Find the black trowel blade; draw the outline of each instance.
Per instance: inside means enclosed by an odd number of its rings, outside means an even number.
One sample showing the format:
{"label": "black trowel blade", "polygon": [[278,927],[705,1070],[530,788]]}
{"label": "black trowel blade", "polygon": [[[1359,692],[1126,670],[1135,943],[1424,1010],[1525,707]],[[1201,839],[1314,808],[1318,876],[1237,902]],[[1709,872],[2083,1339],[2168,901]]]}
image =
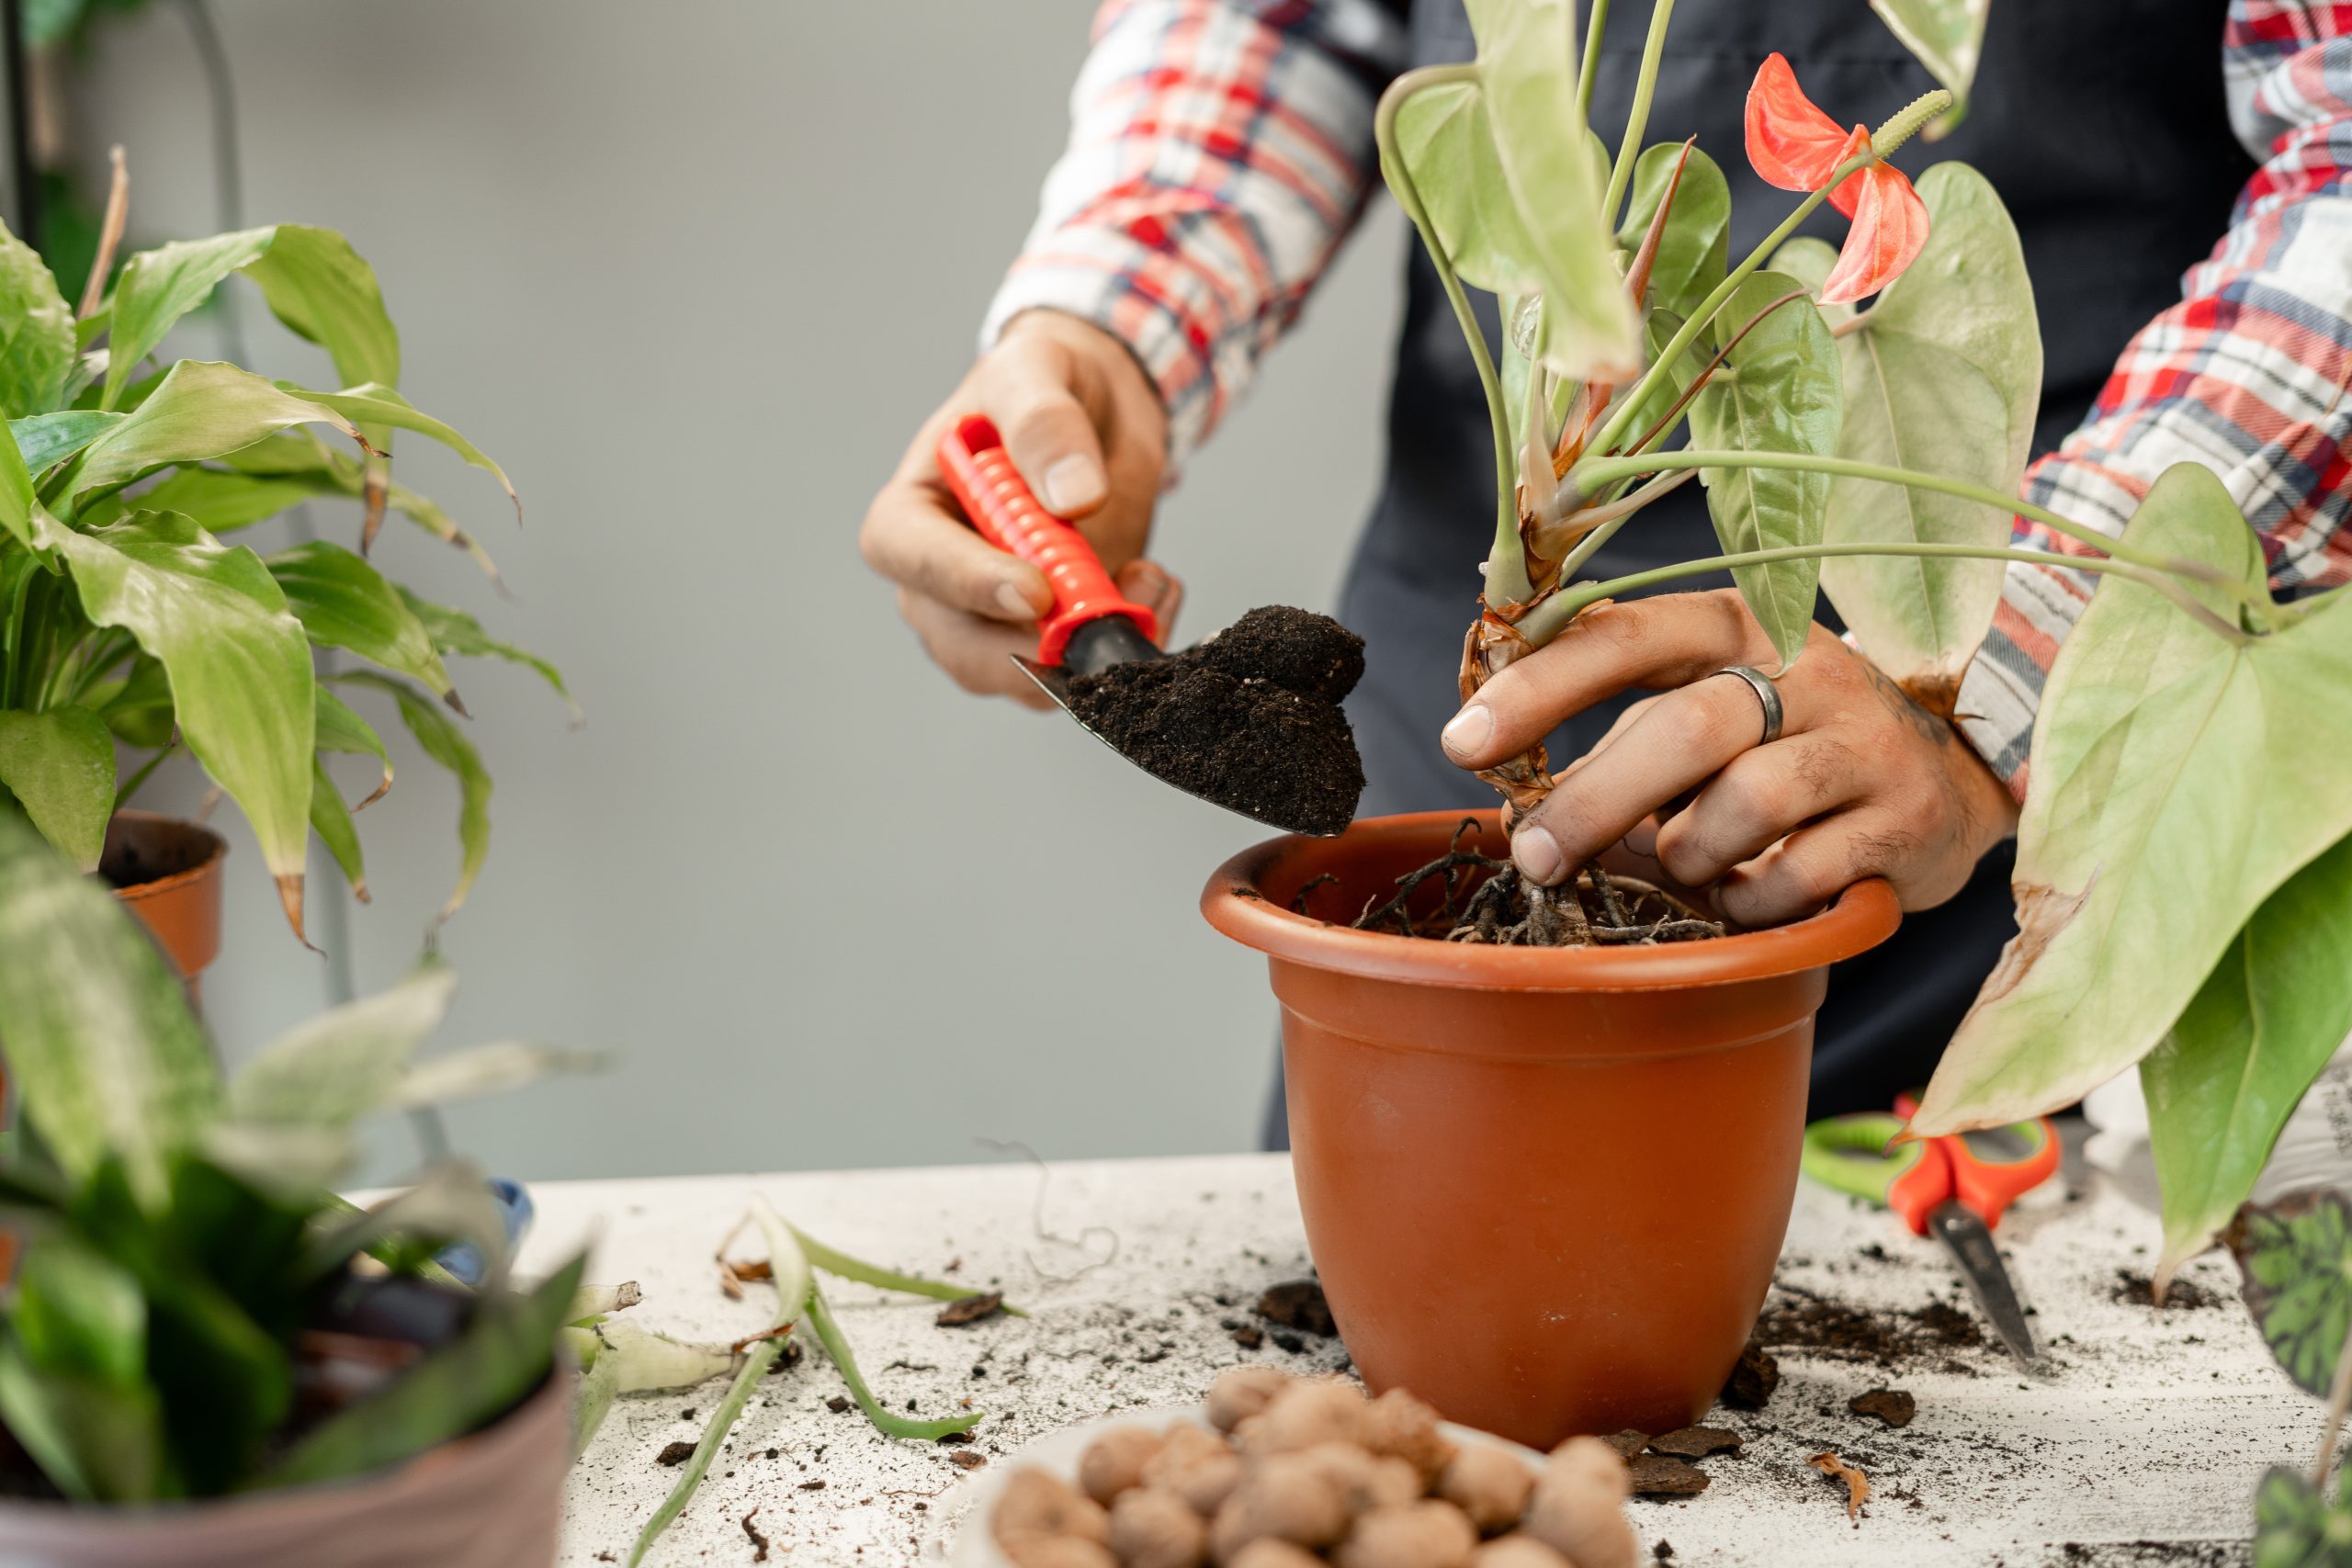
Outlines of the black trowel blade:
{"label": "black trowel blade", "polygon": [[1285,831],[1320,837],[1336,837],[1336,831],[1322,831],[1261,816],[1171,781],[1127,753],[1110,739],[1078,716],[1071,708],[1069,699],[1069,671],[1067,667],[1045,665],[1020,655],[1012,655],[1012,662],[1070,718],[1114,752],[1170,787],[1255,822]]}

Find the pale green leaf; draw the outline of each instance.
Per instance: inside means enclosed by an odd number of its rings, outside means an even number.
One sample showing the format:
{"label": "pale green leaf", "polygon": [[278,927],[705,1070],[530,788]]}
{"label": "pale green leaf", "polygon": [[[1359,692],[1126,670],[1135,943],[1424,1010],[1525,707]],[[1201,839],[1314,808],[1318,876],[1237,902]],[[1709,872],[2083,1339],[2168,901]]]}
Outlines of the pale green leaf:
{"label": "pale green leaf", "polygon": [[1470,17],[1477,40],[1480,80],[1493,147],[1539,269],[1547,303],[1541,358],[1559,373],[1581,379],[1623,382],[1639,372],[1639,322],[1617,266],[1617,250],[1607,219],[1600,212],[1602,192],[1590,152],[1591,139],[1577,106],[1577,55],[1575,8],[1567,0],[1471,0]]}
{"label": "pale green leaf", "polygon": [[1545,279],[1533,240],[1521,221],[1493,143],[1485,102],[1476,82],[1437,84],[1412,94],[1396,109],[1395,130],[1397,149],[1427,215],[1457,274],[1467,283],[1508,298],[1540,293]]}
{"label": "pale green leaf", "polygon": [[393,671],[418,680],[447,701],[454,689],[428,631],[392,584],[362,558],[338,545],[316,539],[267,558],[266,563],[312,642],[345,649]]}
{"label": "pale green leaf", "polygon": [[428,1058],[413,1066],[390,1095],[387,1104],[395,1109],[415,1109],[511,1092],[554,1075],[601,1071],[608,1059],[600,1054],[519,1042],[498,1042]]}
{"label": "pale green leaf", "polygon": [[31,477],[14,436],[5,423],[0,423],[0,527],[21,543],[30,546],[33,536],[32,518],[38,505]]}
{"label": "pale green leaf", "polygon": [[183,517],[141,512],[118,524],[83,533],[50,525],[39,539],[67,560],[85,614],[95,625],[125,628],[167,671],[180,733],[207,772],[238,804],[252,823],[267,867],[278,879],[299,932],[299,886],[306,855],[314,739],[313,679],[308,641],[266,567],[251,550],[223,546]]}
{"label": "pale green leaf", "polygon": [[[1695,396],[1690,409],[1690,439],[1694,447],[1829,456],[1837,449],[1842,410],[1841,378],[1835,344],[1818,311],[1793,279],[1773,273],[1757,273],[1741,283],[1716,319],[1721,338],[1736,340],[1728,352],[1729,378],[1717,377]],[[1826,475],[1796,470],[1744,468],[1700,472],[1717,535],[1726,553],[1818,544],[1824,531],[1829,483]],[[1775,646],[1783,671],[1799,658],[1813,622],[1819,560],[1810,558],[1738,569],[1734,577],[1748,607]]]}
{"label": "pale green leaf", "polygon": [[107,892],[61,858],[27,822],[0,812],[0,1039],[6,1039],[11,1094],[61,1170],[78,1184],[111,1156],[119,1159],[133,1193],[153,1213],[169,1203],[169,1163],[194,1137],[217,1102],[218,1082],[210,1053],[178,981],[144,931]]}
{"label": "pale green leaf", "polygon": [[113,743],[106,724],[96,714],[80,706],[40,711],[0,710],[0,785],[12,794],[44,837],[81,870],[96,870],[115,802],[116,774]]}
{"label": "pale green leaf", "polygon": [[370,685],[395,696],[401,718],[428,757],[455,776],[460,787],[459,833],[461,860],[458,884],[437,917],[446,921],[463,903],[488,852],[490,828],[488,806],[493,784],[476,750],[444,711],[416,689],[401,682],[368,671],[354,671],[334,678],[342,683]]}
{"label": "pale green leaf", "polygon": [[36,474],[74,455],[126,415],[90,410],[69,409],[6,422],[28,470]]}
{"label": "pale green leaf", "polygon": [[1728,186],[1720,167],[1702,151],[1691,146],[1685,164],[1682,144],[1654,145],[1642,152],[1634,166],[1626,218],[1616,242],[1629,258],[1639,249],[1679,162],[1681,173],[1650,272],[1648,303],[1687,318],[1726,275],[1731,204]]}
{"label": "pale green leaf", "polygon": [[2153,1151],[2162,1190],[2165,1238],[2158,1281],[2211,1244],[2254,1190],[2280,1131],[2311,1084],[2352,1029],[2352,983],[2346,983],[2344,956],[2352,951],[2352,839],[2346,839],[2305,866],[2264,901],[2165,1040],[2141,1062],[2140,1074],[2149,1109]]}
{"label": "pale green leaf", "polygon": [[123,388],[141,362],[161,344],[179,319],[206,301],[222,280],[266,252],[275,231],[262,228],[169,243],[129,257],[117,281],[112,297],[108,369],[99,407],[110,410],[119,406]]}
{"label": "pale green leaf", "polygon": [[540,675],[564,702],[575,723],[581,719],[581,708],[570,694],[559,669],[548,660],[514,645],[490,636],[471,614],[425,601],[402,586],[398,589],[401,598],[427,631],[435,647],[444,655],[458,657],[492,657],[527,667]]}
{"label": "pale green leaf", "polygon": [[322,761],[314,758],[312,788],[309,812],[311,825],[336,863],[356,899],[363,904],[371,900],[366,879],[364,854],[349,808]]}
{"label": "pale green leaf", "polygon": [[[216,536],[263,522],[322,494],[339,493],[333,487],[299,479],[272,478],[192,465],[179,468],[139,495],[134,504],[141,508],[178,513]],[[85,520],[94,514],[87,507],[82,514]]]}
{"label": "pale green leaf", "polygon": [[341,1126],[386,1106],[408,1072],[416,1048],[443,1021],[457,982],[452,970],[429,960],[392,987],[312,1017],[264,1047],[230,1082],[227,1107],[232,1118],[243,1122]]}
{"label": "pale green leaf", "polygon": [[73,315],[48,267],[31,247],[0,225],[0,416],[10,418],[50,412],[62,400],[62,389],[76,353]]}
{"label": "pale green leaf", "polygon": [[136,657],[128,676],[97,710],[112,733],[126,745],[143,750],[159,750],[172,742],[175,718],[169,679],[162,665],[150,657]]}
{"label": "pale green leaf", "polygon": [[[1919,256],[1838,344],[1845,378],[1845,416],[1838,456],[1966,479],[2005,495],[2017,493],[2029,455],[2041,398],[2041,351],[2032,292],[2017,231],[1989,182],[1967,164],[1948,162],[1927,171],[1917,186],[1932,219],[1928,240]],[[1914,694],[1947,709],[1988,626],[2001,592],[2005,566],[2000,560],[1855,556],[1825,560],[1820,582],[1868,655]],[[1842,476],[1832,484],[1826,537],[1835,543],[1933,543],[1995,547],[2008,542],[2012,513],[1939,493]]]}
{"label": "pale green leaf", "polygon": [[1929,142],[1939,140],[1959,125],[1967,111],[1973,80],[1978,67],[1990,0],[1871,0],[1871,6],[1910,52],[1952,96],[1952,107],[1928,126],[1924,135]]}
{"label": "pale green leaf", "polygon": [[344,384],[397,384],[401,368],[398,333],[385,309],[376,275],[342,234],[324,229],[285,223],[275,228],[271,245],[244,267],[279,320],[294,332],[327,350]]}
{"label": "pale green leaf", "polygon": [[[2020,927],[1944,1055],[1913,1127],[1926,1134],[2018,1121],[2063,1107],[2140,1060],[2164,1038],[2260,905],[2295,873],[2352,831],[2352,739],[2337,717],[2352,681],[2352,617],[2340,592],[2295,605],[2280,631],[2228,641],[2149,587],[2109,576],[2062,647],[2040,705],[2015,874]],[[2204,562],[2254,591],[2263,583],[2266,564],[2256,538],[2220,480],[2201,466],[2177,464],[2154,485],[2123,536],[2141,550]],[[2195,592],[2226,620],[2235,602],[2215,587]]]}
{"label": "pale green leaf", "polygon": [[601,1323],[589,1331],[599,1345],[594,1359],[597,1368],[610,1366],[616,1382],[615,1392],[624,1393],[688,1389],[728,1373],[733,1366],[733,1353],[729,1345],[684,1342],[625,1321]]}
{"label": "pale green leaf", "polygon": [[[361,498],[364,492],[365,465],[341,454],[328,451],[307,435],[276,435],[222,457],[219,461],[227,468],[255,480],[282,481],[302,485],[309,494]],[[445,543],[468,552],[485,574],[496,581],[500,573],[487,551],[459,526],[438,503],[394,480],[387,485],[389,506]]]}
{"label": "pale green leaf", "polygon": [[298,399],[322,406],[363,425],[392,427],[418,432],[447,447],[469,464],[492,474],[520,511],[514,490],[503,469],[453,427],[415,409],[391,387],[368,383],[338,392],[314,392],[288,382],[279,382],[279,389]]}
{"label": "pale green leaf", "polygon": [[65,492],[76,499],[93,491],[124,484],[159,467],[221,457],[293,425],[320,422],[356,437],[356,428],[338,412],[294,396],[236,367],[218,362],[183,361],[174,366],[149,397],[132,413],[89,443],[66,471]]}
{"label": "pale green leaf", "polygon": [[318,751],[374,756],[383,770],[377,788],[351,810],[363,809],[390,790],[395,770],[383,742],[374,728],[338,697],[325,683],[315,685],[315,746]]}

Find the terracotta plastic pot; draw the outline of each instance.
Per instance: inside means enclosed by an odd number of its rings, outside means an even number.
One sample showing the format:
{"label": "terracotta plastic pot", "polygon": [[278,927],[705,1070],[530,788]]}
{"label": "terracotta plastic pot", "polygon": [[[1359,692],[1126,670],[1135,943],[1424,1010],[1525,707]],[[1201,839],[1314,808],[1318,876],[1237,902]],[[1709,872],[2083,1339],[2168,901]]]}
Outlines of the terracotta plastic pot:
{"label": "terracotta plastic pot", "polygon": [[219,835],[198,824],[151,812],[125,810],[117,812],[110,822],[98,872],[115,887],[115,896],[148,928],[187,987],[191,999],[200,1001],[201,973],[217,956],[221,946],[222,867],[228,845]]}
{"label": "terracotta plastic pot", "polygon": [[[1408,1387],[1453,1420],[1544,1449],[1575,1433],[1660,1432],[1692,1423],[1713,1403],[1769,1290],[1797,1181],[1815,1014],[1826,992],[1825,966],[1883,942],[1899,923],[1895,896],[1883,881],[1858,884],[1824,912],[1786,927],[1690,943],[1544,951],[1451,943],[1335,928],[1289,910],[1300,888],[1328,874],[1317,908],[1353,910],[1445,850],[1464,812],[1434,812],[1359,821],[1339,839],[1281,838],[1247,851],[1220,868],[1203,894],[1204,914],[1223,933],[1266,953],[1280,1005],[1295,1179],[1317,1269],[1354,1364],[1374,1390]],[[1482,814],[1481,849],[1501,856],[1505,842],[1491,811]]]}
{"label": "terracotta plastic pot", "polygon": [[0,1503],[0,1562],[62,1568],[541,1568],[556,1561],[562,1487],[569,1466],[569,1377],[559,1374],[501,1422],[377,1475],[348,1483],[242,1495],[223,1501],[143,1509],[85,1509],[54,1503]]}

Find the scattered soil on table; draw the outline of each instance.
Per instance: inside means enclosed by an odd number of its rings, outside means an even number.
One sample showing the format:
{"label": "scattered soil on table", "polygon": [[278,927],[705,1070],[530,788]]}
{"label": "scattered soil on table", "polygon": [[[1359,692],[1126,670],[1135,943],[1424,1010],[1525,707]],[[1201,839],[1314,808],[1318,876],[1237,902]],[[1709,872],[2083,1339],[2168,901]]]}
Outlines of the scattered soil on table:
{"label": "scattered soil on table", "polygon": [[1720,1453],[1739,1454],[1744,1440],[1738,1433],[1724,1428],[1706,1427],[1690,1427],[1648,1438],[1646,1446],[1652,1452],[1694,1461]]}
{"label": "scattered soil on table", "polygon": [[771,1543],[768,1537],[758,1529],[753,1522],[759,1510],[756,1506],[741,1520],[741,1527],[756,1549],[752,1562],[760,1562],[768,1561]]}
{"label": "scattered soil on table", "polygon": [[2225,1307],[2231,1303],[2224,1296],[2193,1280],[2177,1276],[2171,1283],[2163,1303],[2154,1302],[2153,1277],[2127,1268],[2116,1270],[2117,1282],[2110,1294],[2112,1300],[2125,1304],[2167,1310],[2209,1310]]}
{"label": "scattered soil on table", "polygon": [[2071,1568],[2242,1568],[2249,1560],[2245,1547],[2240,1543],[2210,1540],[2197,1541],[2143,1540],[2125,1542],[2066,1542],[2060,1548],[2061,1561]]}
{"label": "scattered soil on table", "polygon": [[1904,1390],[1876,1389],[1853,1397],[1848,1403],[1848,1408],[1858,1416],[1876,1418],[1890,1427],[1899,1428],[1908,1426],[1917,1414],[1917,1402],[1913,1395]]}
{"label": "scattered soil on table", "polygon": [[985,1466],[987,1462],[985,1456],[969,1449],[959,1449],[948,1454],[948,1459],[951,1463],[966,1471],[975,1471]]}
{"label": "scattered soil on table", "polygon": [[1245,1349],[1253,1350],[1261,1348],[1265,1341],[1265,1332],[1254,1325],[1245,1324],[1231,1329],[1231,1337],[1237,1345]]}
{"label": "scattered soil on table", "polygon": [[695,1450],[696,1444],[689,1441],[673,1441],[664,1447],[656,1457],[656,1463],[664,1466],[675,1466],[691,1458]]}
{"label": "scattered soil on table", "polygon": [[1003,1300],[1001,1292],[988,1292],[963,1297],[946,1303],[936,1315],[935,1322],[941,1327],[956,1327],[972,1325],[999,1314],[1002,1311]]}
{"label": "scattered soil on table", "polygon": [[1777,1359],[1752,1339],[1743,1349],[1721,1393],[1721,1402],[1739,1409],[1760,1410],[1765,1407],[1780,1381]]}
{"label": "scattered soil on table", "polygon": [[1706,1472],[1679,1457],[1645,1453],[1634,1456],[1629,1461],[1633,1494],[1638,1496],[1693,1496],[1704,1491],[1710,1483]]}
{"label": "scattered soil on table", "polygon": [[[1644,945],[1720,937],[1725,929],[1665,891],[1636,878],[1612,876],[1594,863],[1563,886],[1548,888],[1523,881],[1513,863],[1462,846],[1479,826],[1476,818],[1463,819],[1449,852],[1397,878],[1392,895],[1372,897],[1351,922],[1355,929],[1473,943],[1534,946]],[[1317,884],[1308,884],[1292,902],[1295,912],[1310,913]]]}
{"label": "scattered soil on table", "polygon": [[1333,1337],[1338,1331],[1322,1287],[1313,1280],[1280,1283],[1262,1292],[1255,1308],[1261,1316],[1276,1325],[1323,1337]]}
{"label": "scattered soil on table", "polygon": [[1984,1346],[1984,1330],[1971,1314],[1945,1302],[1931,1302],[1920,1307],[1895,1311],[1871,1311],[1782,1285],[1775,1288],[1794,1298],[1770,1303],[1760,1316],[1754,1336],[1755,1344],[1775,1349],[1799,1349],[1850,1360],[1871,1362],[1888,1370],[1932,1364],[1945,1371],[1966,1373],[1973,1371],[1949,1352]]}
{"label": "scattered soil on table", "polygon": [[847,1413],[852,1407],[852,1403],[846,1396],[834,1395],[828,1398],[826,1402],[827,1408],[831,1413],[838,1415]]}
{"label": "scattered soil on table", "polygon": [[1162,659],[1125,662],[1069,682],[1069,705],[1073,715],[1135,762],[1166,782],[1255,818],[1305,832],[1336,834],[1351,820],[1365,780],[1353,735],[1338,704],[1363,673],[1363,639],[1329,618],[1284,605],[1253,609],[1230,628],[1191,649]]}

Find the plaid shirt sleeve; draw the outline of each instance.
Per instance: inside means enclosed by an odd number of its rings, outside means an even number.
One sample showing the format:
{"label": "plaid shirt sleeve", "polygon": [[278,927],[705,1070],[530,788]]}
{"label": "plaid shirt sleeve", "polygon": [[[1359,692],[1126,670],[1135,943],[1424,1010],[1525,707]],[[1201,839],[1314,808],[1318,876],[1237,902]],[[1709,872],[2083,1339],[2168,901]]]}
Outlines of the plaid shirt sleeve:
{"label": "plaid shirt sleeve", "polygon": [[1073,89],[1071,140],[1044,185],[1039,219],[986,316],[980,343],[989,347],[1016,313],[1051,307],[1094,322],[1127,344],[1157,385],[1170,415],[1170,472],[1205,438],[1249,382],[1259,357],[1287,328],[1363,207],[1376,168],[1372,118],[1379,91],[1402,65],[1404,35],[1393,9],[1374,0],[1106,0],[1096,16],[1093,46]]}
{"label": "plaid shirt sleeve", "polygon": [[[2129,344],[2083,426],[2028,471],[2024,495],[2061,514],[2118,535],[2149,486],[2171,464],[2199,461],[2219,473],[2261,536],[2277,592],[2330,586],[2352,576],[2352,5],[2303,0],[2233,0],[2225,37],[2225,71],[2233,126],[2260,165],[2237,201],[2230,229],[2208,258],[2185,275],[2183,301],[2153,320]],[[2076,570],[2011,564],[1993,629],[1965,678],[1958,705],[1964,734],[2022,798],[2027,756],[2041,688],[2059,645],[2088,601],[2095,579]],[[2020,519],[2016,543],[2075,555],[2085,547]]]}

